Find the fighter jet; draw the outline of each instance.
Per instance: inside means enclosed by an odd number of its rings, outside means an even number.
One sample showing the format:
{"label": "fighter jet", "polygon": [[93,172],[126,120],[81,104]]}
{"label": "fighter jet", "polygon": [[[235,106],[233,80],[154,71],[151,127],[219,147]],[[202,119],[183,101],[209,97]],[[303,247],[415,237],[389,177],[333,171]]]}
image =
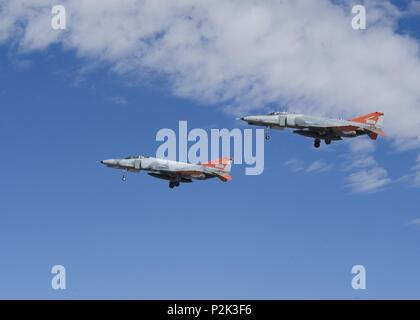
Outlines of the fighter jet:
{"label": "fighter jet", "polygon": [[[322,140],[327,144],[331,144],[332,141],[343,140],[343,138],[352,138],[367,134],[371,139],[376,140],[378,135],[384,137],[383,124],[383,119],[384,113],[380,112],[376,112],[348,120],[336,119],[331,119],[323,117],[298,114],[287,112],[274,112],[267,115],[246,116],[240,119],[251,125],[263,126],[274,129],[283,130],[286,128],[292,128],[294,133],[307,137],[315,139],[314,144],[315,148],[319,148]],[[269,133],[266,133],[266,140],[270,139]]]}
{"label": "fighter jet", "polygon": [[[111,159],[99,161],[107,167],[111,168],[124,170],[126,172],[135,172],[146,171],[150,176],[169,181],[169,188],[174,189],[172,188],[180,186],[180,183],[190,183],[194,180],[204,180],[217,177],[224,182],[232,180],[230,173],[232,163],[232,159],[226,157],[208,162],[197,164],[193,164],[143,156],[132,156],[122,159]],[[126,173],[123,176],[123,181],[126,181]]]}

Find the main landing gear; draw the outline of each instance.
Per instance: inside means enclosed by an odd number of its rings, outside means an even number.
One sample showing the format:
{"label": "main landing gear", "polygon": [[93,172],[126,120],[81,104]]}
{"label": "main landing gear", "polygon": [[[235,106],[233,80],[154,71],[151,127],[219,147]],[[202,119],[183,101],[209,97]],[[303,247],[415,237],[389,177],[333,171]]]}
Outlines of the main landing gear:
{"label": "main landing gear", "polygon": [[169,183],[169,188],[173,189],[174,187],[178,187],[180,186],[180,182],[172,181],[170,182]]}
{"label": "main landing gear", "polygon": [[[321,140],[319,139],[315,139],[314,143],[314,147],[317,148],[319,148],[321,144]],[[332,141],[330,138],[326,138],[325,140],[325,144],[330,145]]]}
{"label": "main landing gear", "polygon": [[122,180],[124,183],[127,179],[127,175],[124,171],[122,178]]}

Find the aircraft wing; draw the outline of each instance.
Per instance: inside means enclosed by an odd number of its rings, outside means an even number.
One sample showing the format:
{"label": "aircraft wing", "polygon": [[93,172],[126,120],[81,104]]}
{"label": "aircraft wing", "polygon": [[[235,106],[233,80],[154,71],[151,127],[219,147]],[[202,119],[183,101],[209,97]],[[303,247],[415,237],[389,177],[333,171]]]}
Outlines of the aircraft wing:
{"label": "aircraft wing", "polygon": [[[334,132],[338,135],[348,132],[355,131],[364,132],[368,134],[374,134],[384,136],[384,133],[379,126],[378,128],[374,123],[369,123],[356,118],[348,121],[344,120],[330,120],[322,121],[318,122],[309,120],[310,121],[304,121],[303,127],[315,132],[326,132],[330,133]],[[378,115],[383,115],[382,113]]]}
{"label": "aircraft wing", "polygon": [[194,170],[186,170],[174,171],[161,170],[157,171],[153,171],[148,173],[148,174],[156,178],[167,180],[178,180],[182,182],[193,182],[193,178],[201,177],[204,178],[209,178],[216,177],[224,182],[232,180],[232,178],[228,173],[224,174],[222,173],[218,173],[210,174],[205,172]]}
{"label": "aircraft wing", "polygon": [[367,134],[371,139],[376,140],[378,136],[384,137],[385,136],[384,132],[380,129],[375,127],[369,128],[364,127],[355,125],[337,125],[321,126],[323,125],[316,126],[312,125],[307,127],[303,130],[298,130],[294,132],[309,136],[312,132],[313,134],[328,135],[334,137],[338,140],[342,140],[341,137],[346,135],[346,133],[355,131],[361,134]]}
{"label": "aircraft wing", "polygon": [[308,123],[303,127],[307,130],[315,133],[328,134],[332,135],[341,136],[343,133],[352,131],[361,130],[366,131],[366,129],[361,126],[356,125],[351,123],[333,122],[328,121],[330,122],[323,123],[319,123],[313,122],[309,124]]}
{"label": "aircraft wing", "polygon": [[366,127],[351,125],[347,125],[345,126],[341,126],[331,127],[331,129],[341,136],[347,132],[355,131],[360,133],[363,134],[367,134],[371,139],[376,140],[378,136],[384,137],[385,135],[384,131],[382,129],[375,127]]}
{"label": "aircraft wing", "polygon": [[359,126],[349,125],[340,125],[342,124],[333,125],[329,124],[329,125],[316,124],[312,124],[308,126],[304,126],[309,130],[319,132],[324,132],[322,131],[331,132],[338,132],[353,131],[360,128]]}
{"label": "aircraft wing", "polygon": [[336,129],[337,128],[332,127],[316,126],[318,127],[309,126],[311,127],[306,127],[303,129],[295,130],[294,133],[309,137],[328,136],[333,138],[335,140],[342,140],[341,135],[341,131]]}
{"label": "aircraft wing", "polygon": [[168,180],[178,180],[184,182],[192,182],[193,177],[202,176],[207,176],[204,172],[196,170],[174,170],[176,171],[168,170],[156,170],[148,173],[150,175],[157,178]]}
{"label": "aircraft wing", "polygon": [[192,179],[191,175],[186,175],[188,174],[174,172],[164,171],[151,171],[153,172],[148,172],[149,175],[156,178],[165,180],[174,181],[189,182],[193,182]]}

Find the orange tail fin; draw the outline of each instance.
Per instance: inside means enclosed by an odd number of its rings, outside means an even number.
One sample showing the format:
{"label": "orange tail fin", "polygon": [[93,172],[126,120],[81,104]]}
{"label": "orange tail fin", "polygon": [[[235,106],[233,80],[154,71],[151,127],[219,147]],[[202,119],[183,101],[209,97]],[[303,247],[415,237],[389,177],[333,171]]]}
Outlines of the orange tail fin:
{"label": "orange tail fin", "polygon": [[381,122],[382,116],[384,116],[384,113],[380,112],[374,112],[369,114],[361,116],[356,118],[350,119],[350,121],[362,123],[372,125],[376,125]]}
{"label": "orange tail fin", "polygon": [[372,126],[372,129],[368,129],[369,131],[369,136],[372,140],[376,140],[378,136],[384,137],[385,135],[384,131],[383,130],[383,119],[384,113],[380,112],[375,112],[369,114],[352,119],[350,121],[361,123],[371,126]]}

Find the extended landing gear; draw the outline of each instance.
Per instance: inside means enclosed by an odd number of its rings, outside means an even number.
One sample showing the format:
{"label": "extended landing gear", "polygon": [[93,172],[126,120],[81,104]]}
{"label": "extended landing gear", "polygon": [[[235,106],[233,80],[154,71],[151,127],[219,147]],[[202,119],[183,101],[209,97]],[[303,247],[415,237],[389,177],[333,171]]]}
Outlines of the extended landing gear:
{"label": "extended landing gear", "polygon": [[330,140],[332,139],[325,139],[325,143],[328,145],[330,145],[332,141]]}
{"label": "extended landing gear", "polygon": [[271,136],[270,135],[269,129],[267,127],[265,130],[265,138],[267,141],[270,140]]}
{"label": "extended landing gear", "polygon": [[314,147],[317,148],[319,148],[321,143],[320,139],[315,139],[314,143]]}
{"label": "extended landing gear", "polygon": [[125,182],[127,180],[127,176],[125,172],[122,177],[122,181]]}
{"label": "extended landing gear", "polygon": [[170,183],[169,181],[169,188],[173,189],[174,187],[178,187],[180,186],[180,182],[175,182],[171,181]]}

